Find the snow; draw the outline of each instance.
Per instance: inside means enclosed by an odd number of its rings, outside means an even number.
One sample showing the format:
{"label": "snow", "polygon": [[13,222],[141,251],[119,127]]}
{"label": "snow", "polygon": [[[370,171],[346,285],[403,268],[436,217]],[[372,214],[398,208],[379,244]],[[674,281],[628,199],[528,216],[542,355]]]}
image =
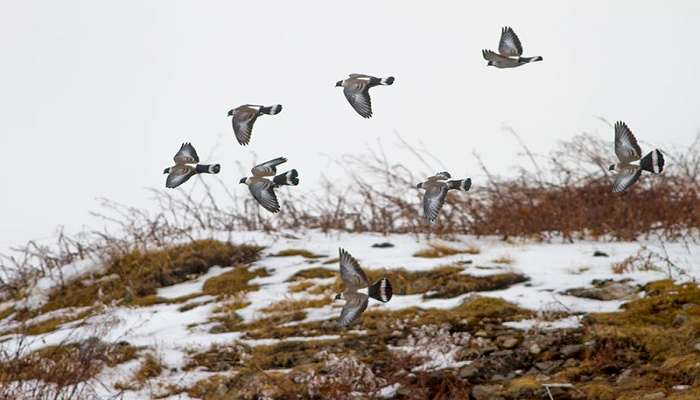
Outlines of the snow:
{"label": "snow", "polygon": [[[566,289],[589,286],[593,279],[629,279],[638,284],[669,277],[666,271],[635,271],[618,275],[612,274],[611,265],[637,253],[643,245],[652,251],[665,252],[657,243],[646,241],[623,243],[608,243],[581,241],[574,243],[537,243],[529,242],[507,243],[494,238],[459,237],[450,242],[429,240],[422,236],[307,232],[294,237],[285,233],[272,235],[259,232],[209,232],[205,237],[266,246],[263,256],[252,268],[266,268],[270,276],[256,278],[252,282],[260,288],[247,294],[245,300],[251,304],[237,312],[246,323],[265,316],[262,309],[280,301],[318,298],[302,292],[290,294],[288,278],[302,269],[321,266],[337,271],[338,264],[320,265],[324,261],[336,257],[340,246],[357,258],[363,267],[423,271],[450,264],[462,265],[465,274],[481,276],[505,272],[521,273],[529,277],[529,281],[502,290],[479,293],[480,296],[499,297],[529,309],[544,311],[566,311],[571,314],[618,310],[623,301],[601,301],[574,297],[562,294]],[[199,305],[187,311],[179,311],[183,304],[160,304],[144,307],[107,306],[104,312],[86,319],[83,324],[69,323],[50,333],[34,336],[23,342],[13,333],[0,337],[0,346],[11,354],[14,350],[31,351],[45,346],[83,339],[94,335],[107,342],[127,341],[133,345],[157,349],[158,355],[169,369],[157,380],[163,383],[201,379],[207,374],[182,371],[190,351],[207,348],[213,344],[224,344],[239,340],[253,346],[278,343],[280,340],[246,340],[241,332],[209,333],[211,317],[217,305],[214,297],[201,295],[186,302]],[[680,243],[667,243],[665,248],[671,260],[684,270],[685,275],[671,270],[673,279],[688,281],[700,278],[700,246]],[[369,308],[396,310],[412,307],[446,309],[455,307],[474,294],[467,294],[448,299],[424,299],[422,295],[395,295],[388,304],[370,300]],[[206,274],[190,281],[159,289],[156,295],[169,299],[201,293],[205,280],[229,271],[231,267],[212,267]],[[575,315],[554,321],[527,320],[506,322],[507,326],[518,329],[561,329],[577,327],[581,317]],[[482,251],[477,255],[461,254],[439,258],[417,258],[412,254],[428,247],[433,242],[456,248],[477,247]],[[43,304],[50,290],[60,284],[56,278],[41,278],[23,302],[26,307],[35,308]],[[286,325],[315,321],[336,320],[343,302],[337,301],[323,307],[306,309],[306,318]],[[100,265],[90,261],[82,261],[62,267],[63,279],[90,279],[90,274],[100,270]],[[465,364],[455,362],[453,352],[428,352],[429,361],[420,368],[428,369],[456,367]],[[127,363],[101,373],[100,381],[114,383],[128,378],[139,363]],[[301,257],[269,257],[283,249],[304,249],[327,257],[310,261]],[[338,340],[336,334],[312,337],[295,337],[284,340]],[[124,398],[147,399],[151,393],[145,390],[126,393]],[[77,309],[60,311],[37,317],[37,321],[70,312],[81,312]],[[389,397],[399,388],[395,385],[382,389],[382,396]],[[388,241],[396,246],[391,248],[372,248],[371,244]],[[493,260],[506,255],[514,261],[508,265],[498,264]],[[334,283],[334,278],[312,280],[318,284]],[[10,331],[11,324],[0,321],[0,331]],[[596,250],[606,252],[611,257],[592,257]],[[403,346],[396,350],[416,352],[415,346]],[[354,329],[363,334],[361,322]],[[186,394],[171,398],[187,399]]]}

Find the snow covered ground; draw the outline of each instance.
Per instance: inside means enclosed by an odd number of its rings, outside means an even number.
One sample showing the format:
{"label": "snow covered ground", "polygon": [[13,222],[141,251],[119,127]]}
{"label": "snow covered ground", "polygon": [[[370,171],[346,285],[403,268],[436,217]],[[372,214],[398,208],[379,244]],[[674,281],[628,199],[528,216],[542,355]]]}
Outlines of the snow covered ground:
{"label": "snow covered ground", "polygon": [[[285,299],[314,298],[305,292],[290,293],[288,279],[299,270],[319,266],[338,271],[337,262],[322,266],[321,262],[337,257],[339,247],[347,249],[364,267],[424,271],[450,264],[463,265],[465,274],[480,276],[508,271],[521,273],[529,277],[529,281],[502,290],[480,293],[486,296],[498,297],[526,308],[541,311],[565,311],[570,314],[618,310],[622,300],[600,301],[561,294],[568,289],[590,286],[593,280],[626,278],[637,284],[670,277],[679,280],[694,280],[700,277],[700,246],[666,242],[665,248],[654,242],[614,243],[580,241],[575,243],[506,242],[493,238],[461,237],[454,241],[430,240],[417,236],[310,232],[304,235],[271,235],[255,232],[237,233],[217,233],[206,235],[240,244],[247,243],[265,246],[262,258],[252,266],[266,268],[270,276],[253,279],[260,289],[247,293],[246,300],[251,304],[236,312],[247,322],[260,318],[264,308]],[[136,346],[146,346],[154,350],[168,368],[156,381],[163,385],[193,381],[206,377],[208,372],[182,372],[190,351],[198,349],[205,349],[215,343],[229,343],[242,337],[240,332],[211,333],[209,320],[216,305],[212,297],[203,295],[186,301],[192,308],[181,312],[182,304],[160,304],[143,307],[108,306],[106,312],[88,318],[85,323],[71,322],[52,332],[22,340],[19,336],[10,334],[0,338],[0,346],[11,352],[22,346],[24,352],[50,345],[97,336],[106,342],[126,341]],[[656,271],[633,271],[620,274],[613,274],[612,265],[638,253],[642,248],[668,257],[679,269]],[[396,310],[408,307],[435,308],[453,308],[473,293],[447,299],[424,299],[422,295],[396,295],[387,305],[372,301],[369,308],[380,307]],[[157,293],[164,298],[174,298],[199,293],[206,279],[225,273],[232,267],[215,267],[196,279],[161,289]],[[132,361],[102,372],[100,376],[106,394],[112,384],[129,379],[140,363]],[[413,254],[435,243],[458,249],[473,247],[480,249],[480,254],[459,254],[437,258],[418,258]],[[536,326],[546,329],[558,329],[577,325],[580,318],[574,315],[558,321],[525,320],[506,323],[513,328],[526,329]],[[333,304],[308,310],[304,322],[335,319],[339,314],[342,303]],[[53,284],[50,279],[42,279],[24,302],[33,309],[42,304]],[[302,249],[325,256],[312,263],[300,256],[278,257],[269,256],[285,249]],[[74,278],[101,267],[88,262],[64,267],[67,276]],[[126,398],[149,398],[155,389],[151,386],[140,391],[127,392]],[[395,247],[375,249],[372,244],[389,241]],[[269,340],[245,340],[251,346],[275,342]],[[297,339],[336,339],[334,335]],[[593,257],[595,251],[606,253],[610,257]],[[7,330],[7,323],[0,320],[0,331]],[[505,264],[493,260],[510,259],[511,263]],[[333,283],[332,277],[317,283]],[[188,398],[183,393],[172,398]],[[0,311],[8,306],[0,303]],[[355,329],[362,329],[361,322]]]}

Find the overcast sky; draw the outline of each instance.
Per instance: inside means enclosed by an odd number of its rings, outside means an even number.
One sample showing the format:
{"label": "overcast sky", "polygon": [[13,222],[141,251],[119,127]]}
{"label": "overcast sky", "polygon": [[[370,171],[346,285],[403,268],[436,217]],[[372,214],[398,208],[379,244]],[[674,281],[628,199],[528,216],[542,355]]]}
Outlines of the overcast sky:
{"label": "overcast sky", "polygon": [[[93,222],[88,211],[96,209],[98,196],[145,208],[152,204],[146,188],[164,186],[163,171],[182,141],[192,141],[203,160],[222,163],[221,178],[244,195],[237,164],[285,155],[302,176],[301,190],[311,190],[321,174],[341,173],[332,163],[344,154],[361,154],[381,140],[389,157],[405,157],[396,148],[395,130],[409,143],[428,148],[455,175],[479,176],[471,151],[477,150],[492,169],[505,174],[516,163],[517,144],[502,127],[513,126],[533,150],[544,153],[559,141],[586,130],[612,138],[612,131],[596,117],[626,121],[641,141],[662,147],[687,144],[700,128],[699,74],[700,1],[533,1],[447,2],[369,1],[338,2],[284,1],[0,1],[0,111],[0,138],[5,168],[0,170],[3,186],[0,213],[0,250],[29,239],[47,237],[61,224],[73,231]],[[395,85],[372,89],[374,117],[367,121],[356,115],[334,83],[353,72],[396,77]],[[501,26],[512,26],[522,40],[525,56],[543,55],[545,61],[506,71],[485,66],[481,48],[497,49]],[[226,112],[231,108],[244,103],[285,105],[282,114],[257,120],[250,147],[236,144]]]}

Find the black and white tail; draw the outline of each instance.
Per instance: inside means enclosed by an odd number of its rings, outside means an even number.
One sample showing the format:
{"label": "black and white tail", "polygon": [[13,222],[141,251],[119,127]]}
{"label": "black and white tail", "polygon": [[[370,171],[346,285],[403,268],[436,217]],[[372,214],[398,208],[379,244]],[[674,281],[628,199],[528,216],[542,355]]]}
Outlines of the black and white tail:
{"label": "black and white tail", "polygon": [[390,282],[387,278],[383,278],[376,282],[368,288],[368,295],[376,300],[384,302],[388,302],[391,298],[393,294],[392,287]]}
{"label": "black and white tail", "polygon": [[662,172],[665,162],[663,155],[661,151],[657,149],[655,149],[642,158],[640,162],[640,165],[642,169],[650,172],[656,174],[658,174]]}
{"label": "black and white tail", "polygon": [[282,111],[282,106],[281,104],[277,104],[272,106],[266,107],[261,107],[260,112],[265,114],[272,115],[278,114],[278,113]]}
{"label": "black and white tail", "polygon": [[471,187],[471,181],[470,177],[462,180],[452,180],[448,181],[449,188],[452,189],[461,190],[466,192],[467,190],[468,192]]}
{"label": "black and white tail", "polygon": [[380,84],[383,85],[392,85],[394,82],[395,78],[390,76],[390,77],[380,79]]}
{"label": "black and white tail", "polygon": [[527,63],[535,62],[539,61],[543,61],[543,57],[539,56],[535,56],[537,57],[520,57],[519,60],[520,62]]}
{"label": "black and white tail", "polygon": [[295,168],[291,170],[286,172],[278,175],[273,178],[273,183],[279,186],[286,185],[291,185],[295,186],[299,184],[298,172]]}
{"label": "black and white tail", "polygon": [[218,174],[220,171],[220,164],[214,164],[210,165],[202,164],[198,164],[195,168],[195,172],[198,173],[203,173]]}

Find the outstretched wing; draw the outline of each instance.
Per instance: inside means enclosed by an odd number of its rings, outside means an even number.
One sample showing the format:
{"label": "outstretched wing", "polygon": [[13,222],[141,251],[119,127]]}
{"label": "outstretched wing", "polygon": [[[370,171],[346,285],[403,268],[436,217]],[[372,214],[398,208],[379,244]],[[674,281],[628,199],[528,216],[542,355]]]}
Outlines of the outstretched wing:
{"label": "outstretched wing", "polygon": [[510,57],[514,57],[521,56],[523,52],[522,46],[520,41],[518,37],[513,30],[509,27],[502,28],[502,32],[499,44],[499,53],[504,56]]}
{"label": "outstretched wing", "polygon": [[251,183],[249,186],[249,190],[252,195],[261,206],[272,213],[276,213],[280,211],[280,207],[276,195],[274,191],[272,182],[265,180],[261,180]]}
{"label": "outstretched wing", "polygon": [[192,177],[196,173],[195,168],[189,165],[179,164],[171,168],[166,180],[166,188],[175,188],[179,186],[185,182]]}
{"label": "outstretched wing", "polygon": [[281,164],[287,161],[287,159],[283,157],[279,157],[272,160],[267,161],[258,165],[252,168],[251,171],[254,177],[260,177],[271,176],[275,175],[277,171],[276,167]]}
{"label": "outstretched wing", "polygon": [[368,280],[364,272],[361,268],[357,260],[348,253],[348,252],[341,248],[339,251],[339,259],[341,278],[347,289],[351,291],[358,289],[368,287]]}
{"label": "outstretched wing", "polygon": [[618,121],[615,125],[615,152],[620,161],[628,163],[629,162],[635,161],[641,158],[641,149],[634,135],[624,122]]}
{"label": "outstretched wing", "polygon": [[343,327],[346,327],[356,322],[367,307],[368,303],[368,296],[361,293],[350,293],[345,295],[346,302],[342,309],[340,317],[338,321],[339,325]]}
{"label": "outstretched wing", "polygon": [[346,82],[343,92],[346,98],[355,111],[364,118],[369,118],[372,116],[371,101],[368,91],[369,85],[368,86],[369,81],[364,81],[360,79],[353,79],[349,82]]}
{"label": "outstretched wing", "polygon": [[614,181],[612,190],[615,194],[623,191],[630,187],[637,181],[640,176],[642,171],[640,167],[636,166],[628,166],[620,169]]}
{"label": "outstretched wing", "polygon": [[428,180],[432,180],[437,181],[450,179],[451,177],[451,175],[446,171],[442,171],[444,172],[439,172],[434,175],[426,179]]}
{"label": "outstretched wing", "polygon": [[445,200],[448,190],[447,184],[442,183],[440,184],[434,184],[430,185],[426,188],[426,192],[423,199],[424,215],[430,224],[436,220]]}
{"label": "outstretched wing", "polygon": [[199,158],[194,147],[188,142],[182,144],[181,147],[174,157],[175,164],[194,164],[199,162]]}
{"label": "outstretched wing", "polygon": [[240,107],[233,113],[232,124],[234,133],[239,144],[243,145],[247,145],[250,140],[254,123],[258,115],[258,111],[249,107]]}

